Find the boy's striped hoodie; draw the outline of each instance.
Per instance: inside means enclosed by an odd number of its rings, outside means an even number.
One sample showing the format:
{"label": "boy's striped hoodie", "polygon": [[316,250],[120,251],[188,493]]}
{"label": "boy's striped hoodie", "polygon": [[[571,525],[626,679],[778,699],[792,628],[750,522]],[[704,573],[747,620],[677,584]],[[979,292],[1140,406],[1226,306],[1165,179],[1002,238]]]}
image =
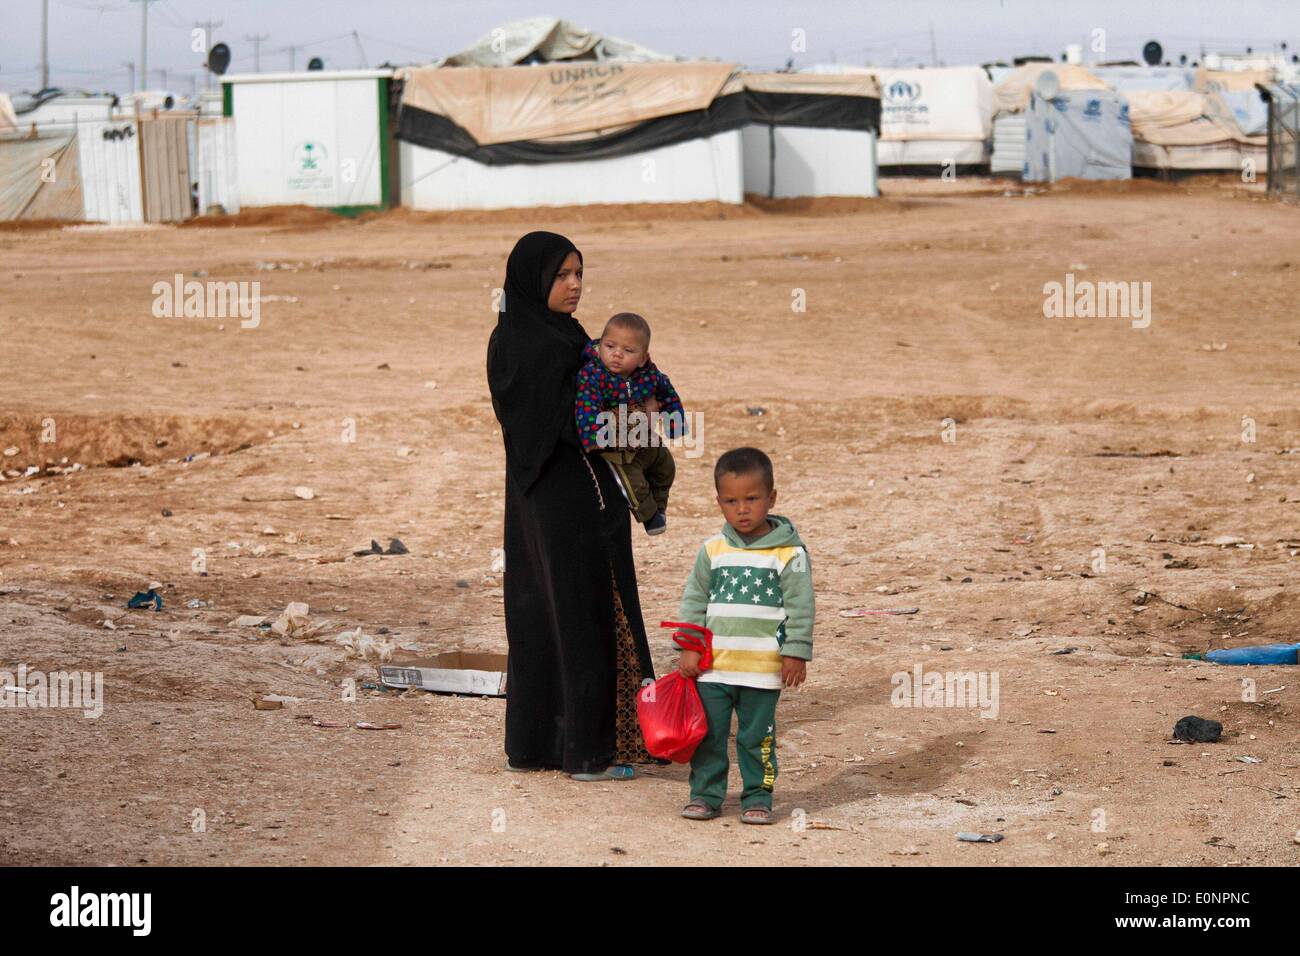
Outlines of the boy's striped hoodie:
{"label": "boy's striped hoodie", "polygon": [[713,633],[713,667],[699,676],[700,681],[780,690],[783,655],[811,661],[815,604],[808,553],[789,518],[768,514],[773,530],[749,544],[729,525],[703,543],[686,586],[679,612],[681,621],[707,626]]}

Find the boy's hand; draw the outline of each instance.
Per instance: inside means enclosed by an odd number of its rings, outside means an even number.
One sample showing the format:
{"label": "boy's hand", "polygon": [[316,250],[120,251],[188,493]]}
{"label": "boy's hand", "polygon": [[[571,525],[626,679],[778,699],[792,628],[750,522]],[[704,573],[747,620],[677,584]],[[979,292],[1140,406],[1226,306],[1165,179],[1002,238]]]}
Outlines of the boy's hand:
{"label": "boy's hand", "polygon": [[693,679],[698,677],[702,671],[699,666],[702,656],[699,651],[683,649],[681,653],[678,668],[679,673],[684,677]]}
{"label": "boy's hand", "polygon": [[642,404],[642,406],[646,413],[650,415],[654,415],[658,413],[660,409],[660,404],[657,399],[652,396],[646,398]]}
{"label": "boy's hand", "polygon": [[806,680],[806,661],[798,658],[782,656],[782,682],[786,688],[794,688],[799,686]]}

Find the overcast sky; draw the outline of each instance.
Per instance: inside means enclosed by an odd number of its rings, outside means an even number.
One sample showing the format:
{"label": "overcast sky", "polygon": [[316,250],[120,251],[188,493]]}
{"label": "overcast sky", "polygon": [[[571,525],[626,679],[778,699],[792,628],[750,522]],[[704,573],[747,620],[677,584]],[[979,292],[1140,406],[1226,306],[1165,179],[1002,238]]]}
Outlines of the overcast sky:
{"label": "overcast sky", "polygon": [[[261,71],[288,69],[292,44],[301,70],[310,56],[321,56],[329,69],[384,63],[417,63],[460,50],[504,21],[549,14],[668,53],[719,58],[757,68],[777,68],[794,54],[796,66],[828,61],[906,66],[931,63],[933,46],[940,64],[970,64],[1028,54],[1058,55],[1067,43],[1087,44],[1094,30],[1105,29],[1106,59],[1139,59],[1143,42],[1158,38],[1171,61],[1182,51],[1195,59],[1202,52],[1270,51],[1285,40],[1291,52],[1300,52],[1300,0],[838,0],[402,0],[154,0],[149,5],[148,86],[158,88],[167,69],[167,87],[186,94],[203,58],[189,49],[194,23],[209,19],[223,21],[213,35],[234,50],[233,73],[253,70],[253,35],[267,35],[261,46]],[[51,85],[126,92],[127,62],[140,60],[141,4],[138,0],[49,0]],[[0,91],[34,90],[39,84],[41,0],[0,0]],[[804,30],[807,52],[791,54],[792,30]]]}

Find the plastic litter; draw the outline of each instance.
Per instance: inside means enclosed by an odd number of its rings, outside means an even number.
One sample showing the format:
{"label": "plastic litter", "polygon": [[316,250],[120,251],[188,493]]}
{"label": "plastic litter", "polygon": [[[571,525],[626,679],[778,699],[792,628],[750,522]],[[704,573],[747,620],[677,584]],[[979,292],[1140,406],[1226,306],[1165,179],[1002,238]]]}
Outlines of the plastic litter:
{"label": "plastic litter", "polygon": [[983,834],[963,831],[956,834],[956,839],[963,842],[982,843],[995,843],[999,842],[1004,838],[1002,834],[995,833],[991,834]]}
{"label": "plastic litter", "polygon": [[1214,663],[1229,665],[1296,665],[1300,644],[1286,644],[1278,643],[1207,651],[1202,659]]}
{"label": "plastic litter", "polygon": [[1180,719],[1176,724],[1173,731],[1173,736],[1177,739],[1186,742],[1215,742],[1220,739],[1222,732],[1222,724],[1216,721],[1203,719],[1196,716],[1187,716]]}
{"label": "plastic litter", "polygon": [[148,608],[151,604],[156,612],[162,610],[163,606],[162,597],[152,588],[147,591],[137,593],[129,600],[127,605],[129,609],[137,609]]}

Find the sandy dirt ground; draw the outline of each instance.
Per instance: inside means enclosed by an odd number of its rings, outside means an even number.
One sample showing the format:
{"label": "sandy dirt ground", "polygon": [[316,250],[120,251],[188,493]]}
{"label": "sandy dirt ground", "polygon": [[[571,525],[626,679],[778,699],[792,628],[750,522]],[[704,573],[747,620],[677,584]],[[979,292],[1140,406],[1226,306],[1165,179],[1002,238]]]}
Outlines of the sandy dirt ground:
{"label": "sandy dirt ground", "polygon": [[[1300,677],[1294,667],[1230,668],[1181,658],[1186,652],[1300,638],[1300,327],[1296,322],[1300,211],[1221,182],[1053,188],[887,183],[881,201],[422,216],[402,212],[351,222],[290,210],[229,227],[67,228],[0,232],[0,469],[0,669],[103,672],[104,713],[9,707],[0,712],[0,849],[7,864],[517,864],[1300,864]],[[727,447],[754,442],[775,458],[781,512],[793,518],[812,552],[820,615],[809,681],[779,705],[778,827],[741,827],[733,791],[720,821],[681,821],[687,768],[646,768],[634,782],[598,784],[503,772],[503,700],[365,689],[344,701],[345,681],[374,681],[375,663],[346,658],[337,635],[358,628],[411,654],[460,649],[504,652],[500,575],[491,570],[502,527],[502,450],[485,389],[484,351],[507,252],[520,233],[540,226],[568,233],[586,254],[587,288],[578,315],[593,334],[613,310],[640,310],[655,327],[653,355],[705,423],[702,456],[680,449],[669,533],[651,540],[634,528],[642,600],[661,674],[674,658],[657,621],[671,617],[698,544],[722,524],[712,499],[711,461]],[[260,326],[241,329],[238,319],[153,317],[154,282],[186,278],[261,282]],[[1124,318],[1045,318],[1043,285],[1075,280],[1150,282],[1152,315],[1144,330]],[[895,673],[996,674],[997,717],[973,707],[894,707]],[[277,615],[291,601],[306,602],[319,633],[304,640],[231,624],[239,615]],[[1186,714],[1222,721],[1220,743],[1179,745],[1170,730]],[[129,596],[160,581],[163,611],[127,611]],[[356,557],[351,552],[396,536],[410,554]],[[390,732],[319,726],[307,719],[400,723]],[[841,617],[859,608],[920,608],[914,616]],[[957,843],[958,830],[1005,834],[998,845]],[[254,697],[290,697],[280,710],[254,710]]]}

